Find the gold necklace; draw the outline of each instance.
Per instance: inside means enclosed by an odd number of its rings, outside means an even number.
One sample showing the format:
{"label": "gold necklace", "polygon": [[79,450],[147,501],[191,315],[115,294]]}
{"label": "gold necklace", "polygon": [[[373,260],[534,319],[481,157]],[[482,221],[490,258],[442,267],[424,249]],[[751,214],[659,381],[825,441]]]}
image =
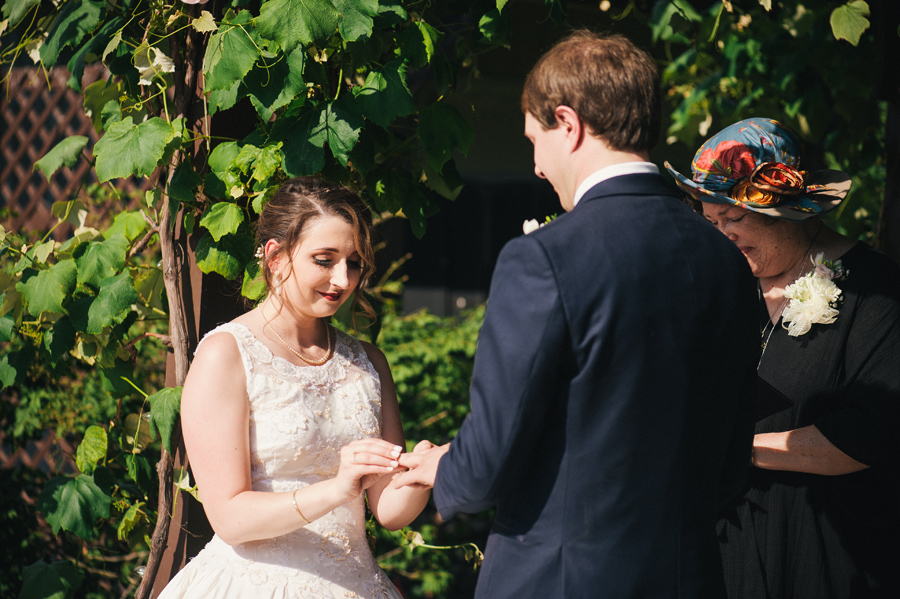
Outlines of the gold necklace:
{"label": "gold necklace", "polygon": [[298,358],[310,365],[316,366],[324,364],[331,356],[332,348],[331,337],[328,324],[326,324],[326,331],[327,347],[325,356],[318,360],[314,360],[305,356],[299,351],[286,342],[276,330],[268,322],[264,325],[271,330],[283,346]]}

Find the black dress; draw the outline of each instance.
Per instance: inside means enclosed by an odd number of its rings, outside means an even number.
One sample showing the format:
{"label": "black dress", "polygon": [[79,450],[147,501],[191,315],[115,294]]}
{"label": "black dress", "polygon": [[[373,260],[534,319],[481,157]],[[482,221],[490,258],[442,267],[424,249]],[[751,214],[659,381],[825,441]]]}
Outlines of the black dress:
{"label": "black dress", "polygon": [[[815,599],[900,598],[900,387],[900,269],[888,258],[860,242],[842,257],[848,276],[838,283],[844,298],[835,324],[814,324],[807,334],[791,338],[780,322],[769,339],[759,369],[759,375],[791,400],[794,406],[758,422],[756,433],[782,432],[814,424],[835,447],[871,468],[844,476],[826,476],[750,468],[746,491],[726,509],[718,527],[729,599]],[[765,301],[761,301],[762,318],[768,319]]]}

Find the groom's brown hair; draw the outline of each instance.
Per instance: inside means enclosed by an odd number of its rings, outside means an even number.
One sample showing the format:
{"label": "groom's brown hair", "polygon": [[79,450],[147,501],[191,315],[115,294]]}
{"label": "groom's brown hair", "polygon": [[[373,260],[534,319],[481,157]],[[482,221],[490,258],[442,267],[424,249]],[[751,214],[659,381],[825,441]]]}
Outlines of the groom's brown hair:
{"label": "groom's brown hair", "polygon": [[522,111],[529,113],[546,129],[554,129],[557,125],[555,111],[558,106],[568,106],[575,111],[594,136],[603,138],[614,151],[648,151],[656,145],[660,131],[660,90],[658,70],[652,58],[623,36],[596,34],[586,30],[577,30],[561,40],[541,57],[527,76],[521,102]]}

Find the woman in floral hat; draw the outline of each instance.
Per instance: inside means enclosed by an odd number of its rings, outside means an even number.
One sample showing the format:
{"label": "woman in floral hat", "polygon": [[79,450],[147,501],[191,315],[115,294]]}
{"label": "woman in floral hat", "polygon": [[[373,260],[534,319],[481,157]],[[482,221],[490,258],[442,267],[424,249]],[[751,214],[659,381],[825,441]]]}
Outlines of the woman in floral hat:
{"label": "woman in floral hat", "polygon": [[819,216],[838,206],[850,189],[850,177],[839,171],[804,171],[802,144],[796,134],[774,120],[754,118],[731,125],[707,141],[694,155],[691,180],[666,165],[680,187],[701,204],[703,215],[741,249],[759,282],[761,355],[758,372],[769,395],[788,398],[780,410],[758,421],[751,456],[752,465],[744,493],[727,507],[718,526],[729,598],[835,598],[900,597],[900,425],[900,269],[890,259],[861,242],[850,239],[827,227]]}

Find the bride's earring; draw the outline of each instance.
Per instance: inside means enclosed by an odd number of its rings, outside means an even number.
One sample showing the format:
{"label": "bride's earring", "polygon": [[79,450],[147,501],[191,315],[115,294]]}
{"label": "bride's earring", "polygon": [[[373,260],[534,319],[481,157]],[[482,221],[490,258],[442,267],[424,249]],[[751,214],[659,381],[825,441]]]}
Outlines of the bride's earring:
{"label": "bride's earring", "polygon": [[279,271],[275,271],[273,274],[273,290],[276,295],[280,296],[281,292],[281,288],[282,282],[281,275]]}

